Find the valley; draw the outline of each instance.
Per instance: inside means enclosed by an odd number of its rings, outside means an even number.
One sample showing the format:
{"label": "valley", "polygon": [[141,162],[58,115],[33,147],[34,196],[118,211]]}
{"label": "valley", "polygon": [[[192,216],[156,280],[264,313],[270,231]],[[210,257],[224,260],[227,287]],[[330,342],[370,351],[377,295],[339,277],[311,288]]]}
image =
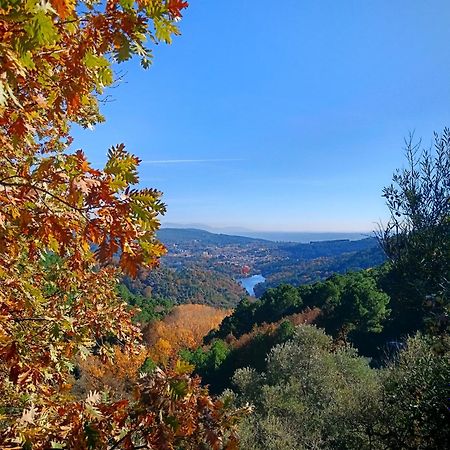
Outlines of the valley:
{"label": "valley", "polygon": [[225,308],[233,308],[247,295],[261,296],[267,289],[286,283],[296,285],[309,284],[326,278],[334,274],[371,268],[384,262],[384,255],[375,238],[366,238],[358,240],[339,240],[304,243],[292,242],[278,242],[239,236],[213,233],[197,229],[161,228],[156,235],[167,248],[167,254],[161,258],[161,267],[152,271],[142,271],[137,279],[124,278],[124,283],[133,293],[151,297],[168,299],[175,304],[196,303]]}

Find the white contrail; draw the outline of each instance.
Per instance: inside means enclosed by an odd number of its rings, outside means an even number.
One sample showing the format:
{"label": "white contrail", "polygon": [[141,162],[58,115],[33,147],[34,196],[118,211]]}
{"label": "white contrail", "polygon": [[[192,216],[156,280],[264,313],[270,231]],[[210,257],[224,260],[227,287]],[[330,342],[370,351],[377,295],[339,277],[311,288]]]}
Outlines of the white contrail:
{"label": "white contrail", "polygon": [[231,159],[182,159],[160,160],[145,160],[141,161],[141,164],[180,164],[199,163],[222,162],[232,162],[243,161],[243,159],[234,159],[229,158]]}

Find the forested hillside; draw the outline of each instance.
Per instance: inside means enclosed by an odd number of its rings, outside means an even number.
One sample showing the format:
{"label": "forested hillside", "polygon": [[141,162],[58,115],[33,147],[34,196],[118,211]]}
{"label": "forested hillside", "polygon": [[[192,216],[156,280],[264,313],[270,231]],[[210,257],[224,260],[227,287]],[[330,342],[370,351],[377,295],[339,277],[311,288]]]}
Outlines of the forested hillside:
{"label": "forested hillside", "polygon": [[[263,283],[256,285],[255,292],[257,298],[269,288],[275,287],[281,284],[291,284],[295,285],[308,284],[325,279],[335,273],[345,274],[346,272],[372,268],[382,264],[387,258],[375,239],[366,239],[361,241],[335,243],[331,242],[310,244],[311,248],[317,246],[313,251],[306,251],[310,256],[306,258],[303,247],[298,253],[294,248],[293,255],[281,262],[264,264],[260,268],[267,280]],[[316,257],[317,253],[322,254],[323,256]]]}
{"label": "forested hillside", "polygon": [[210,305],[223,308],[235,307],[248,293],[238,284],[239,278],[260,272],[267,280],[255,286],[254,290],[257,297],[261,296],[266,289],[285,283],[296,285],[310,283],[326,278],[335,273],[341,273],[374,267],[386,260],[384,254],[375,237],[353,241],[346,240],[336,241],[314,242],[307,244],[287,242],[274,242],[237,236],[217,234],[195,229],[180,229],[162,228],[157,235],[168,249],[168,254],[161,258],[161,267],[148,271],[141,270],[137,278],[123,277],[123,283],[132,293],[155,299],[165,299],[175,304],[193,303]]}
{"label": "forested hillside", "polygon": [[141,271],[138,277],[134,279],[127,277],[123,278],[123,282],[131,292],[142,295],[149,298],[162,299],[166,299],[175,304],[179,304],[192,303],[210,305],[223,308],[235,307],[246,294],[245,290],[235,281],[222,273],[193,266],[176,269],[165,267],[165,266],[149,271]]}

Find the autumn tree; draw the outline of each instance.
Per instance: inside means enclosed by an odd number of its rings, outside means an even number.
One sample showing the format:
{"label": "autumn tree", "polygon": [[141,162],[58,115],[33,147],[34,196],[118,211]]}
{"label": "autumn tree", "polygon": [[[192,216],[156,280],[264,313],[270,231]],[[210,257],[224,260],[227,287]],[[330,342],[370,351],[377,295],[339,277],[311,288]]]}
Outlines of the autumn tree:
{"label": "autumn tree", "polygon": [[112,358],[105,360],[98,356],[94,355],[90,355],[86,358],[77,358],[76,363],[73,392],[76,398],[83,399],[92,391],[103,391],[108,394],[108,397],[116,401],[132,398],[134,389],[138,380],[140,373],[144,372],[143,367],[149,352],[144,348],[136,349],[136,353],[127,352],[123,352],[119,346],[114,346],[114,354]]}
{"label": "autumn tree", "polygon": [[166,364],[172,356],[177,356],[180,350],[185,349],[192,349],[202,345],[203,337],[209,332],[217,328],[225,317],[232,313],[230,310],[220,309],[205,305],[188,304],[175,306],[172,311],[160,321],[154,321],[145,326],[143,331],[144,341],[149,348],[149,355],[155,362]]}
{"label": "autumn tree", "polygon": [[71,151],[71,125],[91,126],[103,120],[99,107],[106,88],[116,82],[113,66],[136,56],[145,68],[151,64],[153,43],[169,42],[178,32],[176,24],[188,2],[180,0],[27,0],[0,0],[0,385],[0,447],[5,448],[175,448],[199,448],[203,445],[219,448],[237,442],[232,430],[235,414],[222,409],[223,405],[213,402],[186,369],[178,367],[165,373],[158,370],[136,381],[134,400],[124,399],[115,403],[100,394],[92,393],[83,400],[74,399],[70,384],[76,357],[83,358],[94,352],[104,360],[114,356],[112,344],[120,345],[122,352],[135,351],[140,334],[114,287],[121,272],[134,276],[139,267],[153,268],[164,249],[153,234],[159,225],[158,216],[166,211],[158,190],[137,188],[139,160],[120,144],[109,149],[105,167],[100,170],[92,167],[81,150]]}

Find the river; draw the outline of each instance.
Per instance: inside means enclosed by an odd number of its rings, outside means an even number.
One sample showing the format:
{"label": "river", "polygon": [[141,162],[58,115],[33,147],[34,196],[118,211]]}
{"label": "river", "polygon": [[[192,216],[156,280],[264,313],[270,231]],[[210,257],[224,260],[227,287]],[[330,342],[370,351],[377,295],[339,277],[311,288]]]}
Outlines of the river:
{"label": "river", "polygon": [[265,281],[265,277],[259,274],[258,275],[254,275],[250,277],[238,279],[237,281],[245,288],[249,295],[254,296],[254,286],[259,283],[263,283]]}

